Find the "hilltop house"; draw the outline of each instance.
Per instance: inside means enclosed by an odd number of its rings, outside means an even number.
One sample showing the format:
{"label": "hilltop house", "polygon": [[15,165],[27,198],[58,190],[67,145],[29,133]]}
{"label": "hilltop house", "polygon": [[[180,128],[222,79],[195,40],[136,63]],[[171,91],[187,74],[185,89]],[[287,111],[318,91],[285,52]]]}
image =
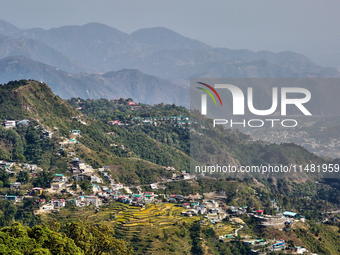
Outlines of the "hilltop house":
{"label": "hilltop house", "polygon": [[126,102],[131,106],[133,106],[137,105],[137,104],[131,101]]}

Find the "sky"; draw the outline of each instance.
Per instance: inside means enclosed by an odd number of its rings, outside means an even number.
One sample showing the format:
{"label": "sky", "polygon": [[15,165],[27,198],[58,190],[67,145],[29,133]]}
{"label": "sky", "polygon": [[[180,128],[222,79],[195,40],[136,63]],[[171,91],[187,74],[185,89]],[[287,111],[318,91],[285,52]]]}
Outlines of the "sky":
{"label": "sky", "polygon": [[233,49],[249,49],[254,51],[267,50],[276,52],[289,50],[304,54],[319,64],[326,66],[332,66],[340,69],[340,1],[332,0],[216,0],[209,1],[204,0],[57,0],[0,0],[0,18],[20,28],[31,28],[38,27],[46,29],[68,25],[81,25],[91,22],[99,22],[113,27],[127,33],[131,33],[141,28],[156,27],[160,26],[168,28],[190,38],[196,39],[215,47],[225,47]]}

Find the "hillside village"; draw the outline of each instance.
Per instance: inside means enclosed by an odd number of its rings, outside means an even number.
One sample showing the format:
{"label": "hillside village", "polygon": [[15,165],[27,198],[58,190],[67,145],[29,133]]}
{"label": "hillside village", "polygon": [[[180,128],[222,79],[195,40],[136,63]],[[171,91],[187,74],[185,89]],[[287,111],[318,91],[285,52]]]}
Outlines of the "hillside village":
{"label": "hillside village", "polygon": [[[172,105],[164,107],[160,105],[152,106],[153,115],[148,113],[149,109],[146,105],[146,110],[123,111],[132,101],[119,99],[124,108],[117,108],[115,103],[107,112],[99,109],[105,109],[107,102],[102,100],[96,109],[105,113],[87,116],[88,112],[76,112],[73,106],[67,105],[64,111],[69,113],[67,117],[53,118],[54,110],[61,106],[62,101],[54,108],[48,108],[42,116],[35,114],[33,119],[23,113],[12,119],[6,117],[1,128],[4,138],[10,139],[2,153],[4,159],[0,163],[2,177],[0,202],[20,208],[17,215],[26,217],[33,221],[43,220],[44,222],[56,218],[65,222],[82,218],[96,223],[106,221],[115,228],[120,237],[136,238],[143,231],[154,229],[163,233],[164,238],[173,231],[188,229],[197,224],[207,231],[209,230],[214,241],[221,245],[232,245],[246,247],[251,254],[260,254],[286,252],[297,254],[315,254],[316,250],[310,244],[297,239],[294,230],[309,229],[311,216],[304,217],[297,206],[287,206],[278,193],[268,192],[267,188],[275,187],[265,181],[260,183],[255,180],[249,183],[186,172],[188,159],[188,137],[191,132],[201,137],[211,130],[205,127],[204,121],[194,129],[190,125],[194,121],[186,110]],[[325,206],[316,218],[321,226],[336,226],[339,217],[335,204],[330,206],[331,213]],[[244,147],[236,148],[242,150],[247,149],[247,136],[231,131],[221,130],[226,132],[227,140],[233,141],[243,139]],[[31,215],[27,217],[22,212],[26,206],[30,208]],[[328,204],[314,200],[316,208]],[[158,156],[163,157],[164,161],[158,161]],[[323,183],[313,184],[323,187]],[[159,136],[152,136],[159,131]],[[309,160],[309,153],[304,156]],[[181,233],[173,235],[180,237]],[[45,161],[46,157],[52,161]],[[44,86],[40,83],[35,85]]]}
{"label": "hillside village", "polygon": [[[252,248],[252,254],[266,254],[266,251],[282,251],[287,249],[292,250],[296,254],[315,254],[302,247],[291,247],[284,239],[270,240],[260,238],[256,239],[237,233],[246,225],[239,217],[245,215],[252,218],[265,228],[273,228],[288,231],[296,224],[305,222],[305,217],[294,212],[282,212],[282,208],[273,200],[273,208],[277,213],[273,215],[264,214],[264,210],[257,208],[239,207],[225,204],[223,196],[214,195],[209,198],[196,194],[186,196],[174,194],[166,194],[164,183],[180,181],[190,181],[200,178],[205,178],[204,174],[192,175],[185,172],[180,172],[170,166],[164,168],[165,171],[172,172],[172,178],[160,178],[159,182],[146,185],[152,190],[161,190],[165,193],[147,191],[143,191],[143,187],[125,185],[114,180],[111,175],[110,166],[95,169],[79,158],[74,151],[74,146],[78,145],[77,137],[81,136],[80,130],[70,130],[71,139],[60,142],[60,151],[67,153],[68,174],[54,174],[50,188],[34,187],[26,190],[27,185],[17,181],[11,183],[10,187],[14,194],[2,195],[1,198],[15,203],[20,202],[25,198],[36,198],[35,203],[41,208],[35,211],[35,214],[44,214],[58,211],[68,206],[87,207],[91,205],[99,210],[103,206],[113,202],[126,204],[132,207],[144,208],[149,205],[166,204],[172,204],[177,207],[182,208],[180,213],[181,217],[200,217],[200,223],[210,225],[218,230],[220,242],[232,242],[240,237],[244,244]],[[17,162],[10,162],[0,161],[0,167],[14,179],[22,172],[27,173],[30,179],[34,179],[42,169],[34,165]],[[41,139],[51,139],[54,133],[44,129]],[[226,223],[236,224],[236,229],[223,232]],[[90,184],[85,193],[78,183],[85,180]],[[49,194],[52,198],[48,200],[38,198],[43,194]],[[5,128],[13,128],[7,126],[9,121],[4,122]],[[330,220],[337,220],[325,218],[324,224]],[[20,121],[15,121],[9,123],[20,123]],[[131,189],[138,190],[134,194]],[[67,194],[67,198],[60,198]]]}
{"label": "hillside village", "polygon": [[[182,217],[193,217],[202,216],[200,224],[210,224],[214,228],[223,229],[227,221],[238,226],[234,231],[223,234],[220,230],[218,239],[222,242],[231,242],[239,236],[238,231],[242,229],[245,223],[239,217],[243,215],[254,218],[261,226],[282,229],[287,231],[299,222],[305,222],[304,216],[291,212],[282,212],[280,207],[273,201],[273,205],[278,207],[274,209],[279,213],[275,215],[264,215],[264,211],[260,209],[227,205],[223,202],[223,197],[219,196],[213,197],[215,199],[208,199],[198,195],[191,195],[187,196],[172,194],[156,194],[153,192],[145,192],[141,191],[137,194],[132,193],[129,186],[125,186],[121,183],[117,183],[111,178],[108,165],[98,169],[94,169],[78,158],[74,157],[69,157],[70,175],[57,174],[56,173],[50,189],[44,189],[37,187],[25,191],[24,196],[7,195],[1,197],[14,203],[19,202],[25,197],[34,197],[45,192],[55,196],[68,193],[73,197],[68,199],[54,198],[48,201],[45,199],[37,199],[36,203],[40,205],[40,209],[34,213],[39,214],[49,213],[61,210],[68,205],[73,205],[77,207],[85,207],[91,205],[100,210],[101,206],[113,201],[126,204],[132,207],[139,207],[143,208],[149,204],[171,204],[182,208],[181,213]],[[254,254],[265,254],[262,250],[275,251],[279,251],[289,249],[289,244],[282,240],[251,239],[251,237],[241,236],[242,242],[252,248]],[[1,162],[0,165],[4,171],[16,175],[20,171],[27,171],[30,175],[32,179],[40,169],[34,165],[15,163]],[[77,180],[89,179],[90,183],[90,187],[91,195],[85,195],[78,184],[76,190],[72,189],[73,184],[69,182],[70,179]],[[295,247],[295,253],[300,254],[304,253],[310,254],[307,249],[300,247]],[[11,183],[11,189],[17,190],[21,190],[22,186],[20,182]],[[150,187],[156,189],[161,183],[150,184]],[[111,184],[107,187],[103,180],[107,180]],[[174,171],[176,170],[168,166],[167,171]],[[103,178],[98,176],[99,172]],[[200,178],[196,176],[191,178]],[[73,155],[73,153],[67,153]]]}

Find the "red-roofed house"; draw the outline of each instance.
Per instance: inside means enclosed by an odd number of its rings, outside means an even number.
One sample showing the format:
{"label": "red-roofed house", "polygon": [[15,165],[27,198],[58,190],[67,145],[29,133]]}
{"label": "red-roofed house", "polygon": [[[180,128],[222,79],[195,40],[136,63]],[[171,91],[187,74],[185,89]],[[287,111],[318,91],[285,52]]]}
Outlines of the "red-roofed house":
{"label": "red-roofed house", "polygon": [[120,125],[121,122],[119,120],[115,120],[113,121],[108,121],[107,124],[112,125]]}

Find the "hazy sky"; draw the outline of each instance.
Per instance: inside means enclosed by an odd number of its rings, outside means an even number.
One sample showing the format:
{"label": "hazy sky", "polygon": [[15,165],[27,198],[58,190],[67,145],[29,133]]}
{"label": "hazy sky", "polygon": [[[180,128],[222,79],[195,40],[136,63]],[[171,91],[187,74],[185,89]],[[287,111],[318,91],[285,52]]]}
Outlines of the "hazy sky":
{"label": "hazy sky", "polygon": [[340,1],[334,0],[219,0],[212,1],[202,0],[66,0],[0,0],[0,18],[21,28],[41,27],[46,29],[68,25],[81,25],[91,22],[100,22],[116,28],[126,33],[130,33],[140,28],[162,26],[173,30],[185,36],[202,41],[213,46],[226,47],[234,49],[269,50],[276,52],[290,50],[304,54],[321,64],[340,68]]}

